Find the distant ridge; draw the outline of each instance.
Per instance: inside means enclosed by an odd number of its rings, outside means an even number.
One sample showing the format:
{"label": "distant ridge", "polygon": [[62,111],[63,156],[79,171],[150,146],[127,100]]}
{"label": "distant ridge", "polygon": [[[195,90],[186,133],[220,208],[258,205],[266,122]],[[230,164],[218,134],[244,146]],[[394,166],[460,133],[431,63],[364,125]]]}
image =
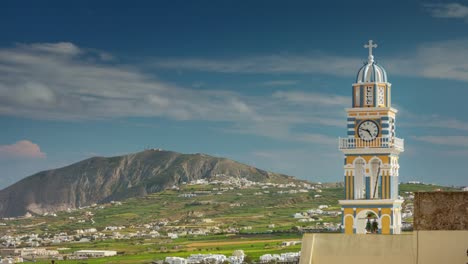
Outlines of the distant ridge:
{"label": "distant ridge", "polygon": [[208,179],[220,174],[243,178],[259,182],[284,182],[295,180],[294,177],[268,172],[224,158],[213,157],[205,154],[184,154],[156,149],[152,149],[132,154],[114,157],[93,157],[62,168],[39,172],[20,181],[0,191],[0,217],[22,216],[28,212],[40,214],[99,203],[146,195],[150,193],[157,192],[181,183],[199,179]]}

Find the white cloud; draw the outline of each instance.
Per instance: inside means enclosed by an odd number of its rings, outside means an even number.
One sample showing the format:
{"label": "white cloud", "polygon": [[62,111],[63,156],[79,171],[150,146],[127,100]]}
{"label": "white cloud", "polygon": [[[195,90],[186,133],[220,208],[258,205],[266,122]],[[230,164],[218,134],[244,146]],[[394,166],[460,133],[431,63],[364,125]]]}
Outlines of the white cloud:
{"label": "white cloud", "polygon": [[438,18],[449,18],[464,19],[467,23],[468,21],[468,6],[463,5],[458,3],[445,3],[441,4],[426,4],[425,6],[432,16]]}
{"label": "white cloud", "polygon": [[[256,96],[244,95],[225,90],[198,90],[182,87],[167,83],[127,65],[121,65],[109,62],[108,58],[114,58],[111,54],[87,48],[81,48],[71,43],[43,43],[29,45],[23,44],[10,48],[0,49],[0,114],[50,119],[93,119],[127,117],[161,117],[179,120],[197,120],[230,122],[225,129],[232,132],[255,134],[285,140],[292,140],[311,143],[324,142],[332,143],[331,139],[321,140],[317,131],[295,132],[295,127],[301,125],[343,127],[344,113],[341,109],[348,106],[350,99],[346,96],[312,92],[279,90],[268,96]],[[387,60],[392,73],[441,78],[449,78],[468,81],[468,40],[458,40],[421,45],[413,55]],[[342,74],[333,70],[342,68],[354,73],[357,59],[345,58],[340,61],[338,57],[318,55],[316,60],[310,57],[285,56],[254,57],[250,63],[247,59],[233,60],[237,63],[232,64],[227,61],[215,61],[219,68],[213,66],[200,68],[204,70],[242,72],[248,69],[259,72],[292,71],[305,72],[312,71]],[[413,126],[438,127],[446,127],[468,131],[467,123],[460,120],[437,117],[411,118],[424,121],[409,124]],[[185,62],[195,62],[189,59],[177,61],[169,60],[161,65],[196,69],[195,64]],[[280,80],[270,85],[280,85],[295,82],[290,80]],[[213,61],[195,61],[202,64],[213,65]],[[321,59],[327,61],[327,67],[323,67]],[[102,62],[101,54],[106,54],[107,58]],[[270,66],[259,63],[269,62]],[[281,61],[280,66],[274,66]]]}
{"label": "white cloud", "polygon": [[28,140],[22,140],[10,145],[0,145],[0,159],[15,159],[19,158],[38,159],[42,159],[46,157],[45,153],[41,151],[40,146]]}
{"label": "white cloud", "polygon": [[246,106],[239,102],[238,95],[225,91],[197,91],[183,88],[163,82],[142,73],[125,65],[110,65],[106,63],[101,63],[99,54],[92,60],[88,59],[96,54],[85,49],[81,49],[70,43],[51,44],[45,43],[27,45],[23,44],[9,49],[0,49],[0,114],[24,116],[39,118],[72,119],[88,119],[118,117],[145,116],[160,116],[178,119],[229,120],[249,118],[246,114]]}
{"label": "white cloud", "polygon": [[[294,127],[301,124],[324,126],[341,126],[344,119],[342,108],[345,101],[340,96],[318,93],[297,93],[282,92],[261,96],[248,96],[225,90],[196,90],[167,83],[127,65],[120,65],[108,61],[109,53],[102,62],[102,56],[105,52],[79,47],[71,43],[42,43],[40,44],[23,44],[10,48],[0,49],[0,115],[20,116],[44,119],[60,119],[64,120],[116,118],[123,117],[161,117],[179,120],[197,120],[230,122],[226,129],[287,140],[300,140],[304,142],[314,142],[313,137],[295,133]],[[298,102],[298,96],[305,97],[306,101]]]}

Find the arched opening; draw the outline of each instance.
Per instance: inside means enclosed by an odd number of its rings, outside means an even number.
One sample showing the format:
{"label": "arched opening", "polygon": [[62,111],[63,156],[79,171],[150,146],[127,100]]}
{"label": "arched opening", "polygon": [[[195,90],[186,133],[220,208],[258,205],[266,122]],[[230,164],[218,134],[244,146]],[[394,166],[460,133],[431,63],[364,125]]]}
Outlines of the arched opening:
{"label": "arched opening", "polygon": [[381,172],[381,163],[380,159],[376,158],[375,158],[370,161],[370,198],[373,199],[378,199],[379,197],[379,191],[378,184],[379,176]]}
{"label": "arched opening", "polygon": [[380,233],[379,231],[381,227],[381,225],[380,220],[378,216],[374,211],[370,210],[362,210],[357,214],[356,219],[356,234],[375,234]]}
{"label": "arched opening", "polygon": [[366,165],[364,159],[360,158],[355,161],[354,167],[355,165],[355,175],[354,179],[355,181],[354,185],[355,189],[354,192],[355,196],[354,199],[364,199],[365,197],[365,183],[364,179],[365,175],[365,167]]}

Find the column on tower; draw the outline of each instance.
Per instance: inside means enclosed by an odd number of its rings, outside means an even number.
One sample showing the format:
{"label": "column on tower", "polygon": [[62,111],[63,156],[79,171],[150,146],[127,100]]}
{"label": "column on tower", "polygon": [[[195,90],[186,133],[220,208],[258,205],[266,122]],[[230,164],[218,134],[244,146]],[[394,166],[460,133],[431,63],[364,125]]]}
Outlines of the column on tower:
{"label": "column on tower", "polygon": [[378,183],[379,177],[381,173],[381,167],[382,163],[380,159],[376,157],[370,161],[370,173],[369,177],[370,181],[370,191],[369,195],[371,199],[375,199],[379,198],[379,192]]}
{"label": "column on tower", "polygon": [[[381,183],[381,198],[384,199],[390,199],[390,170],[388,169],[384,169],[382,170]],[[385,167],[387,168],[390,166],[388,165]]]}
{"label": "column on tower", "polygon": [[398,199],[399,191],[399,169],[398,156],[394,156],[396,157],[392,157],[392,171],[390,187],[391,188],[390,193],[390,198],[393,199]]}
{"label": "column on tower", "polygon": [[380,178],[380,199],[398,199],[398,171],[399,167],[397,159],[399,158],[392,155],[388,155],[390,156],[385,156],[381,157],[383,163],[381,167]]}
{"label": "column on tower", "polygon": [[348,169],[346,170],[345,171],[345,199],[350,200],[354,198],[354,179],[353,170]]}

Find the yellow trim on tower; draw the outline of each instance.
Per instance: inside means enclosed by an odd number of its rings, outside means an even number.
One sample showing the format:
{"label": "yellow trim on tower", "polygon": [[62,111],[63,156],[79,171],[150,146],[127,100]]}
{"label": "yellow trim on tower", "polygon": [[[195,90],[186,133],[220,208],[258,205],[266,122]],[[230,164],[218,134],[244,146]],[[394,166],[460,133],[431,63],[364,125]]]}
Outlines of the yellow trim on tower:
{"label": "yellow trim on tower", "polygon": [[379,211],[378,208],[357,208],[356,211],[356,215],[360,213],[361,211],[365,211],[369,210],[374,212],[377,216],[379,215]]}
{"label": "yellow trim on tower", "polygon": [[353,234],[353,230],[354,220],[352,214],[350,215],[346,215],[344,216],[345,234]]}
{"label": "yellow trim on tower", "polygon": [[392,211],[391,208],[382,208],[381,213],[383,215],[387,214],[390,215],[391,215]]}
{"label": "yellow trim on tower", "polygon": [[381,219],[381,233],[387,235],[391,234],[390,233],[390,224],[391,220],[389,215],[384,215]]}

